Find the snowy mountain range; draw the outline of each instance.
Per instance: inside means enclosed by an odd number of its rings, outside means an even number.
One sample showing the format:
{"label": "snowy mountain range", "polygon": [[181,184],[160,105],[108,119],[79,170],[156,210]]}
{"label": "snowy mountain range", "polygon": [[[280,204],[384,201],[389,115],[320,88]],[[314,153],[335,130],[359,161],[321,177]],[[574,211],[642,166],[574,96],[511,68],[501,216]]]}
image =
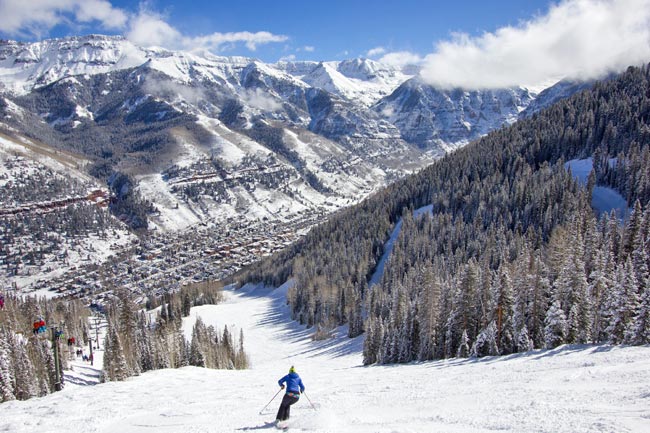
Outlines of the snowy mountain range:
{"label": "snowy mountain range", "polygon": [[404,70],[367,59],[325,62],[280,62],[268,65],[254,59],[141,48],[122,38],[95,35],[27,43],[8,41],[0,42],[0,128],[8,135],[35,139],[59,149],[75,152],[92,161],[80,170],[92,173],[102,183],[115,171],[131,176],[142,196],[153,203],[157,211],[150,219],[152,226],[165,230],[177,230],[227,217],[280,220],[305,212],[329,212],[357,201],[387,183],[427,165],[437,157],[507,123],[512,123],[534,100],[534,94],[523,88],[484,91],[440,90],[424,84],[413,67]]}

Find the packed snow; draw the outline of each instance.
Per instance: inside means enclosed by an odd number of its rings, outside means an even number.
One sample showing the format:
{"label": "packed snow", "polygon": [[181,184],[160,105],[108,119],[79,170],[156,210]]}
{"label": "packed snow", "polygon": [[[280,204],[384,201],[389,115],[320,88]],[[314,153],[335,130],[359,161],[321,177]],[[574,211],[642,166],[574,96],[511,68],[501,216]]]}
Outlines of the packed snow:
{"label": "packed snow", "polygon": [[650,347],[566,346],[550,351],[540,350],[510,356],[475,359],[459,359],[386,366],[362,366],[362,337],[346,339],[342,327],[331,340],[311,341],[312,331],[290,320],[285,299],[287,286],[276,289],[248,287],[238,291],[227,290],[227,301],[219,305],[193,308],[183,326],[188,336],[198,315],[208,324],[244,331],[245,344],[253,367],[244,371],[212,370],[190,367],[149,372],[122,382],[96,384],[97,362],[94,367],[79,361],[72,372],[67,373],[64,391],[41,398],[3,403],[0,431],[27,432],[238,432],[275,431],[273,424],[282,394],[271,400],[279,390],[277,382],[293,364],[305,383],[306,393],[292,409],[287,432],[484,432],[492,431],[537,432],[646,432],[650,424]]}

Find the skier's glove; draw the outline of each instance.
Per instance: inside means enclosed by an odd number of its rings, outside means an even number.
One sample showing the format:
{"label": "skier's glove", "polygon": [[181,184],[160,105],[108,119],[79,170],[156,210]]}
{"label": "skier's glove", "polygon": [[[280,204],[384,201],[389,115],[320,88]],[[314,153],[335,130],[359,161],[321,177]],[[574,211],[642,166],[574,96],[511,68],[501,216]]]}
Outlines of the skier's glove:
{"label": "skier's glove", "polygon": [[281,385],[281,389],[284,389],[285,387],[285,385]]}

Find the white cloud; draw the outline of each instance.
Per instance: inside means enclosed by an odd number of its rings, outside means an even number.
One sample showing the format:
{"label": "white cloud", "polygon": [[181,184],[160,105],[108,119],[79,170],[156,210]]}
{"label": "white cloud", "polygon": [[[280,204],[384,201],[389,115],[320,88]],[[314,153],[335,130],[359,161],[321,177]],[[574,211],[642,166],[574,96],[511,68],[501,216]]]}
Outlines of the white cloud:
{"label": "white cloud", "polygon": [[304,51],[309,52],[313,52],[315,51],[315,47],[313,46],[304,46],[303,49]]}
{"label": "white cloud", "polygon": [[407,51],[400,51],[398,52],[392,52],[384,54],[379,60],[379,62],[402,68],[403,67],[409,65],[417,65],[422,64],[423,58],[417,54]]}
{"label": "white cloud", "polygon": [[163,16],[153,11],[141,8],[140,12],[129,20],[129,29],[126,34],[127,38],[136,44],[147,47],[152,46],[158,46],[170,49],[221,51],[232,46],[237,43],[243,43],[250,51],[255,51],[258,45],[276,42],[285,42],[289,37],[282,35],[276,35],[266,31],[252,32],[247,31],[222,33],[218,32],[207,35],[192,37],[186,36],[168,23]]}
{"label": "white cloud", "polygon": [[454,35],[453,40],[438,43],[435,52],[426,57],[421,74],[423,79],[430,84],[441,87],[484,88],[493,88],[517,85],[532,85],[554,77],[581,78],[597,78],[609,72],[621,70],[630,65],[635,65],[650,61],[650,0],[566,0],[551,7],[546,15],[536,17],[515,27],[505,27],[478,37],[473,37],[463,34]]}
{"label": "white cloud", "polygon": [[255,51],[257,46],[274,42],[285,42],[289,37],[282,35],[276,35],[266,31],[252,32],[245,31],[243,32],[214,33],[209,35],[191,38],[188,38],[184,41],[189,49],[194,46],[198,46],[219,51],[223,45],[238,43],[244,43],[249,50]]}
{"label": "white cloud", "polygon": [[109,1],[103,0],[1,0],[0,5],[0,31],[12,36],[29,37],[40,37],[46,34],[56,25],[74,22],[78,24],[85,24],[97,21],[102,28],[109,29],[122,29],[126,25],[128,17],[124,10],[113,7]]}
{"label": "white cloud", "polygon": [[289,55],[285,56],[284,56],[279,59],[279,61],[284,62],[291,62],[296,60],[296,55],[292,54]]}
{"label": "white cloud", "polygon": [[129,21],[129,28],[125,35],[129,40],[137,45],[148,47],[149,46],[158,46],[172,49],[179,48],[176,44],[182,44],[184,38],[181,33],[166,22],[160,15],[150,11],[145,10],[141,10],[139,14],[132,17]]}
{"label": "white cloud", "polygon": [[175,102],[180,101],[185,101],[191,104],[196,104],[205,99],[205,95],[202,89],[188,86],[173,81],[165,80],[160,80],[148,77],[144,83],[143,90],[151,95]]}
{"label": "white cloud", "polygon": [[379,46],[369,50],[366,54],[366,57],[371,58],[382,55],[382,54],[386,53],[386,49],[383,47]]}
{"label": "white cloud", "polygon": [[287,36],[274,34],[265,31],[253,32],[244,31],[240,32],[215,33],[192,37],[183,34],[166,20],[164,16],[150,9],[148,3],[141,3],[138,13],[130,13],[115,7],[107,0],[0,0],[0,32],[21,37],[42,37],[47,35],[52,28],[58,25],[76,26],[91,23],[98,23],[101,28],[113,30],[123,30],[128,39],[141,46],[156,46],[172,49],[221,51],[241,42],[250,50],[254,52],[259,45],[289,40]]}
{"label": "white cloud", "polygon": [[251,106],[259,109],[265,111],[275,111],[281,108],[281,104],[264,91],[258,88],[247,90],[243,98],[246,103]]}

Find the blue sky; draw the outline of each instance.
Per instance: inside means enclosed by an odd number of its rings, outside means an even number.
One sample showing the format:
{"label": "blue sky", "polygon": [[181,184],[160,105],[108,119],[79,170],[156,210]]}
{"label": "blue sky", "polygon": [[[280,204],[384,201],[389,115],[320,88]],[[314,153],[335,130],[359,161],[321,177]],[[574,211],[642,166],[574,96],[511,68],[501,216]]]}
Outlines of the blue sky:
{"label": "blue sky", "polygon": [[[202,0],[198,1],[158,0],[145,2],[128,0],[109,0],[111,6],[128,14],[138,14],[143,8],[158,15],[184,35],[195,37],[214,33],[247,32],[267,32],[288,37],[286,41],[258,45],[255,50],[248,49],[245,44],[238,43],[218,48],[223,54],[253,56],[265,61],[276,61],[280,58],[293,55],[298,59],[329,60],[364,56],[373,48],[382,47],[388,51],[409,51],[423,56],[431,52],[437,40],[449,39],[453,31],[476,35],[520,22],[546,12],[551,1],[543,0],[485,2],[476,0],[448,2],[415,0],[385,1],[336,0],[332,1],[272,1],[264,0],[226,1]],[[66,1],[70,9],[60,8],[58,24],[50,26],[55,20],[45,21],[29,30],[26,25],[17,33],[0,28],[0,37],[27,40],[93,33],[122,34],[124,29],[105,26],[100,19],[83,22],[73,17],[74,2]],[[0,4],[33,4],[34,9],[41,7],[38,0],[0,0]],[[43,0],[44,2],[65,4],[65,0]]]}
{"label": "blue sky", "polygon": [[267,62],[282,60],[336,60],[358,57],[365,57],[395,65],[416,64],[422,67],[422,77],[433,85],[471,88],[540,83],[546,80],[568,77],[593,78],[625,67],[650,61],[650,0],[586,0],[420,1],[416,0],[384,1],[337,0],[323,1],[289,1],[137,0],[0,0],[0,37],[25,41],[94,33],[123,35],[137,45],[200,52],[205,50],[217,54],[255,57]]}
{"label": "blue sky", "polygon": [[[390,51],[409,51],[424,55],[432,51],[436,41],[449,38],[452,32],[480,33],[530,18],[539,11],[547,11],[549,2],[545,0],[509,1],[492,2],[480,1],[443,2],[414,0],[386,1],[335,0],[331,1],[279,1],[257,0],[224,2],[220,1],[199,1],[185,2],[160,0],[150,5],[167,14],[169,21],[185,34],[193,36],[215,32],[265,31],[289,37],[286,43],[260,45],[253,53],[241,44],[225,50],[233,54],[254,56],[266,61],[275,61],[284,56],[295,55],[297,59],[330,60],[363,56],[371,49],[381,46]],[[130,9],[138,9],[137,3],[114,1],[115,5]],[[311,47],[314,51],[305,51],[304,47]]]}

